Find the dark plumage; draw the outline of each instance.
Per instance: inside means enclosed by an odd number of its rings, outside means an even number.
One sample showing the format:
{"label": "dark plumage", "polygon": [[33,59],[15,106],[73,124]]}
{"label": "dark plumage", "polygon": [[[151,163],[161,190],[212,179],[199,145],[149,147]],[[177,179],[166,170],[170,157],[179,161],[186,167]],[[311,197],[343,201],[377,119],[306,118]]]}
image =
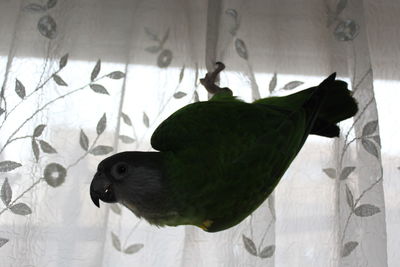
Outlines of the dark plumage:
{"label": "dark plumage", "polygon": [[258,207],[274,189],[310,134],[332,137],[340,135],[337,123],[353,116],[357,111],[357,105],[347,89],[347,84],[342,81],[335,81],[335,73],[318,86],[288,96],[264,98],[251,103],[245,103],[233,97],[229,88],[220,88],[214,84],[215,77],[223,68],[223,64],[219,62],[219,68],[213,73],[207,75],[202,81],[206,88],[216,94],[209,101],[190,104],[177,111],[164,121],[155,131],[151,139],[152,147],[160,152],[122,152],[105,159],[99,165],[90,189],[91,198],[98,207],[100,201],[121,203],[137,215],[156,225],[168,225],[173,226],[186,224],[195,225],[209,232],[221,231],[239,223]]}

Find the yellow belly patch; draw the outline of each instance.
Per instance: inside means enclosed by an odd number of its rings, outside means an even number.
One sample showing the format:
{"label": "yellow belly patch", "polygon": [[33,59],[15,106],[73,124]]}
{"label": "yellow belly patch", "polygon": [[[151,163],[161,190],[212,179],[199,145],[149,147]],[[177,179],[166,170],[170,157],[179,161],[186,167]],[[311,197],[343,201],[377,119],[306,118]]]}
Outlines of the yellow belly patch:
{"label": "yellow belly patch", "polygon": [[212,220],[206,220],[200,225],[198,226],[205,231],[207,231],[209,227],[212,227],[210,226],[214,223],[213,222]]}

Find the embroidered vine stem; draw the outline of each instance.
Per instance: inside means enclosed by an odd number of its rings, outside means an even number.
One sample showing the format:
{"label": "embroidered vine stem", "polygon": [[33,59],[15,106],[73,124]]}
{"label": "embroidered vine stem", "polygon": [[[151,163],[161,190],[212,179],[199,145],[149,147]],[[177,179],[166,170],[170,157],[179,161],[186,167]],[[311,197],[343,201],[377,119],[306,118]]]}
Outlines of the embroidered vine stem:
{"label": "embroidered vine stem", "polygon": [[139,219],[139,220],[131,230],[127,236],[122,247],[122,248],[126,248],[127,244],[128,241],[134,232],[138,227],[142,220],[143,219]]}
{"label": "embroidered vine stem", "polygon": [[22,100],[17,104],[8,112],[5,113],[3,122],[1,123],[0,128],[1,130],[8,117],[9,116],[13,113],[14,110],[18,108],[23,102],[29,98],[36,92],[41,89],[56,75],[62,70],[60,69],[55,72],[49,77],[41,84],[39,85],[29,94]]}
{"label": "embroidered vine stem", "polygon": [[[37,186],[40,182],[44,180],[44,178],[42,177],[37,180],[30,186],[17,197],[5,208],[0,211],[0,215],[2,214],[12,206],[21,198],[27,193]],[[88,155],[90,151],[96,144],[100,136],[101,135],[97,135],[97,136],[90,148],[79,158],[73,163],[67,166],[66,168],[67,170],[76,165]],[[31,138],[33,136],[25,136],[23,137],[17,139],[27,138]]]}
{"label": "embroidered vine stem", "polygon": [[348,140],[351,130],[355,127],[355,124],[360,120],[362,116],[365,112],[367,108],[371,105],[374,100],[374,97],[372,97],[367,103],[363,109],[360,112],[357,118],[356,118],[351,126],[347,132],[346,137],[345,135],[344,147],[341,153],[340,158],[340,162],[339,166],[341,170],[343,162],[343,161],[345,153],[346,153],[348,148],[350,144],[351,143],[358,139],[360,139],[363,137],[357,137],[352,140],[349,143]]}
{"label": "embroidered vine stem", "polygon": [[258,251],[261,251],[261,248],[268,233],[271,227],[275,220],[273,219],[271,219],[267,227],[266,231],[265,231],[261,240],[258,247]]}
{"label": "embroidered vine stem", "polygon": [[12,142],[16,140],[18,140],[18,138],[13,138],[19,131],[22,127],[40,112],[42,111],[50,105],[57,101],[75,93],[84,89],[90,85],[90,84],[98,81],[107,76],[105,75],[102,76],[96,79],[91,82],[84,85],[74,90],[60,96],[48,102],[38,109],[30,116],[23,122],[21,124],[9,137],[4,145],[0,150],[0,155],[8,145]]}
{"label": "embroidered vine stem", "polygon": [[[161,115],[164,111],[165,109],[173,98],[175,93],[176,93],[180,85],[180,83],[178,83],[178,84],[174,90],[174,93],[170,96],[169,97],[160,109],[156,116],[155,117],[152,124],[156,123]],[[138,143],[138,144],[142,143],[145,136],[142,136],[142,137]],[[192,97],[189,102],[190,103],[195,98],[193,97]]]}
{"label": "embroidered vine stem", "polygon": [[372,73],[372,68],[370,67],[365,73],[363,76],[354,87],[352,92],[353,96],[355,93],[359,88],[359,87],[361,84],[370,73]]}
{"label": "embroidered vine stem", "polygon": [[85,153],[74,162],[67,166],[66,168],[67,170],[70,169],[70,168],[75,166],[88,155],[93,148],[96,144],[100,136],[101,135],[97,135],[93,143],[92,144]]}
{"label": "embroidered vine stem", "polygon": [[[42,177],[37,180],[29,187],[24,191],[10,203],[7,207],[0,211],[0,215],[2,214],[12,206],[21,198],[27,193],[37,186],[40,182],[44,180],[44,178]],[[73,163],[67,166],[66,168],[67,170],[76,165],[88,155],[90,151],[96,144],[100,136],[101,135],[97,135],[97,136],[90,148],[79,158]],[[30,138],[33,136],[23,136],[25,137],[15,138],[17,139]]]}
{"label": "embroidered vine stem", "polygon": [[347,218],[342,235],[341,240],[341,244],[343,247],[343,243],[345,235],[349,225],[350,220],[354,213],[354,207],[356,207],[360,201],[364,196],[367,193],[375,187],[378,183],[382,182],[383,178],[383,170],[381,166],[380,168],[380,175],[378,179],[367,188],[364,190],[362,192],[358,198],[355,201],[351,211]]}
{"label": "embroidered vine stem", "polygon": [[251,84],[252,96],[253,101],[257,100],[261,98],[258,85],[257,84],[254,72],[252,67],[248,59],[246,60],[248,67],[249,73],[248,77],[250,81]]}
{"label": "embroidered vine stem", "polygon": [[[380,167],[380,175],[378,179],[374,182],[367,188],[363,190],[357,199],[356,199],[346,220],[340,241],[341,246],[343,247],[343,244],[344,240],[350,221],[352,217],[355,213],[355,209],[365,194],[372,190],[375,186],[383,180],[383,169],[381,165]],[[373,103],[374,99],[374,97],[372,97],[360,112],[356,119],[354,121],[347,133],[345,137],[344,147],[340,156],[340,162],[339,166],[341,170],[342,167],[344,156],[348,149],[351,144],[352,143],[357,140],[365,138],[367,136],[356,137],[349,141],[348,142],[349,135],[351,131],[355,126],[356,124],[361,118],[365,112],[368,107]],[[368,72],[363,76],[362,80],[365,78],[368,73]],[[361,80],[356,86],[358,87],[361,82]]]}

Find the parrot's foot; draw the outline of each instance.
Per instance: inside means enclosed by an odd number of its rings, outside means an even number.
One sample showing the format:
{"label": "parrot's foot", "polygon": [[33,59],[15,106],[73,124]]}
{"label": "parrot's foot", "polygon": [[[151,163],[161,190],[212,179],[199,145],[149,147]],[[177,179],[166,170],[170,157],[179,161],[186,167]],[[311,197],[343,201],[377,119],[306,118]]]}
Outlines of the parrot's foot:
{"label": "parrot's foot", "polygon": [[205,77],[201,79],[200,78],[200,82],[210,94],[215,94],[221,92],[231,92],[231,90],[230,89],[226,87],[222,88],[215,84],[216,79],[218,75],[221,71],[225,69],[225,65],[221,62],[216,62],[217,67],[213,72],[209,73],[207,73]]}
{"label": "parrot's foot", "polygon": [[202,230],[207,231],[209,227],[212,227],[210,226],[214,223],[213,222],[212,220],[207,220],[205,221],[200,225],[199,226]]}

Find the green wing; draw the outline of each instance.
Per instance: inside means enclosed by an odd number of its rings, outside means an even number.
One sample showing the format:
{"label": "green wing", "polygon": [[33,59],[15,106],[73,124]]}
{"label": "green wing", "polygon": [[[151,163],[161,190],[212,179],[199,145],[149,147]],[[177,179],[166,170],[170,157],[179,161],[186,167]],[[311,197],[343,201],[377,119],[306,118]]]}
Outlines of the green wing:
{"label": "green wing", "polygon": [[164,153],[168,162],[167,171],[169,179],[170,191],[183,218],[192,218],[184,223],[198,225],[207,220],[214,221],[208,231],[218,231],[231,227],[245,218],[261,204],[273,190],[281,177],[302,146],[307,126],[307,117],[305,112],[301,107],[294,110],[264,103],[245,103],[232,98],[231,101],[214,101],[200,102],[189,105],[177,111],[162,123],[153,134],[151,141],[152,147]]}

